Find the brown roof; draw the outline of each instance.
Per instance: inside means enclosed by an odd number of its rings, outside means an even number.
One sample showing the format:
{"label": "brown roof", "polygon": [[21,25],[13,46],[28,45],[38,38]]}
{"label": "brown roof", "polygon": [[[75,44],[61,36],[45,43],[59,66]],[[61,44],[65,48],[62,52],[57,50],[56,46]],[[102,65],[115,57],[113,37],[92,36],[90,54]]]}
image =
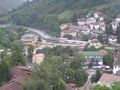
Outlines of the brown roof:
{"label": "brown roof", "polygon": [[11,82],[11,83],[6,84],[1,87],[0,90],[22,90],[22,89],[21,85],[15,82]]}
{"label": "brown roof", "polygon": [[23,83],[27,80],[31,80],[30,74],[28,73],[30,73],[28,68],[25,66],[17,66],[13,68],[11,73],[12,75],[12,80],[0,87],[0,90],[22,90]]}
{"label": "brown roof", "polygon": [[115,82],[120,82],[120,76],[118,76],[110,74],[103,74],[98,82],[102,83],[103,84],[111,84]]}
{"label": "brown roof", "polygon": [[11,71],[11,75],[13,78],[19,76],[23,76],[28,74],[29,68],[26,66],[18,66],[14,67]]}

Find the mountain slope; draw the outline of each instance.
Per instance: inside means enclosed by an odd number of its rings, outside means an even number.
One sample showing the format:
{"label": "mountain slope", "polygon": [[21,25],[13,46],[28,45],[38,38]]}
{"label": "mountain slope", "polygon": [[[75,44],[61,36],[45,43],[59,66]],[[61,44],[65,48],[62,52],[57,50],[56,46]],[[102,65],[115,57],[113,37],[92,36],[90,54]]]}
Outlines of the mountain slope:
{"label": "mountain slope", "polygon": [[22,4],[23,4],[23,2],[27,1],[25,0],[0,0],[0,15],[6,14],[7,13],[12,10],[16,8]]}
{"label": "mountain slope", "polygon": [[[72,22],[76,20],[76,18],[78,18],[85,14],[86,13],[90,12],[88,11],[100,10],[104,12],[109,15],[111,17],[120,12],[119,7],[120,7],[120,3],[119,0],[34,0],[33,3],[31,3],[17,11],[9,15],[9,20],[14,22],[15,23],[20,25],[24,25],[31,26],[43,29],[50,33],[54,34],[59,33],[59,24],[63,22]],[[110,14],[111,12],[115,12],[111,14]]]}

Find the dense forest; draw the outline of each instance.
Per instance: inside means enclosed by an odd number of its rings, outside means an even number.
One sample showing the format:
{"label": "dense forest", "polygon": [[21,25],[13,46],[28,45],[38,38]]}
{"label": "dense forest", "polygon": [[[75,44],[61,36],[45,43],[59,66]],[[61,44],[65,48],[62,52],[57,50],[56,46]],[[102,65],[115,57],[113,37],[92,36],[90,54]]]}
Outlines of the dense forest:
{"label": "dense forest", "polygon": [[34,27],[45,30],[49,33],[55,35],[59,34],[60,30],[59,25],[64,22],[75,22],[77,18],[79,18],[83,16],[89,12],[91,11],[92,12],[98,10],[103,11],[108,17],[110,19],[117,15],[120,11],[119,9],[120,5],[119,0],[85,0],[33,0],[33,2],[27,3],[22,6],[24,7],[22,7],[18,10],[9,14],[8,17],[10,22],[11,21],[19,25],[33,26]]}

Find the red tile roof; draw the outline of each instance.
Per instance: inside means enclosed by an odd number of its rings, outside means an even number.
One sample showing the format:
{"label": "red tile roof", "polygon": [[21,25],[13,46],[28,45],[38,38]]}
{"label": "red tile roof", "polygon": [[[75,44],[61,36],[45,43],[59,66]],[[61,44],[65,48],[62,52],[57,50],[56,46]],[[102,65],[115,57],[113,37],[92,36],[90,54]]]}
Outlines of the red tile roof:
{"label": "red tile roof", "polygon": [[73,33],[77,31],[74,30],[63,30],[64,33]]}
{"label": "red tile roof", "polygon": [[69,26],[73,24],[71,23],[63,23],[65,24],[61,24],[61,26],[68,25]]}
{"label": "red tile roof", "polygon": [[120,76],[118,76],[110,74],[103,74],[100,79],[99,82],[103,84],[111,84],[115,82],[120,82]]}
{"label": "red tile roof", "polygon": [[40,59],[40,60],[45,58],[45,55],[41,53],[42,54],[37,54],[33,55],[33,58]]}

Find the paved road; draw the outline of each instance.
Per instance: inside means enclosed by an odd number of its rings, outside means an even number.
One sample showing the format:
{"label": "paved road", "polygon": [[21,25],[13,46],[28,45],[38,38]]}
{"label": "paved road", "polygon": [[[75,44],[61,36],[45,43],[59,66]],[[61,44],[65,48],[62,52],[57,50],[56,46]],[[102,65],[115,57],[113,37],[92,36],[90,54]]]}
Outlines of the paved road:
{"label": "paved road", "polygon": [[[18,27],[22,27],[28,30],[29,31],[36,33],[39,35],[44,39],[46,39],[55,40],[56,38],[49,35],[45,32],[42,30],[40,30],[35,28],[23,26],[16,26]],[[10,24],[2,24],[4,25],[0,25],[0,27],[4,27],[2,28],[6,27],[13,26]]]}
{"label": "paved road", "polygon": [[42,38],[47,39],[53,39],[53,37],[52,37],[43,31],[41,30],[30,27],[23,27],[25,28],[29,31],[39,34]]}

